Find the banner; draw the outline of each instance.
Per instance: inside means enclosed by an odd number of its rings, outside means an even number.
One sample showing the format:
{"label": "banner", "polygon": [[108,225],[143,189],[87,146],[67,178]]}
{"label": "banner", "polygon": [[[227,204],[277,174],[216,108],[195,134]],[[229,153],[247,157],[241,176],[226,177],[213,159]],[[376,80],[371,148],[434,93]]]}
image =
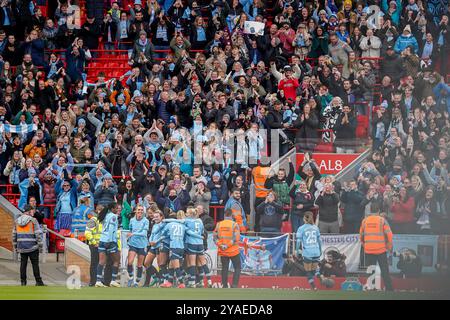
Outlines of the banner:
{"label": "banner", "polygon": [[359,235],[355,234],[350,234],[348,235],[321,235],[322,245],[322,254],[321,259],[324,259],[329,252],[334,251],[340,254],[345,256],[346,271],[351,273],[352,272],[358,272],[359,270],[360,259],[361,249],[361,244],[359,240]]}
{"label": "banner", "polygon": [[[358,159],[359,154],[347,154],[325,153],[315,153],[312,157],[316,162],[316,164],[321,174],[330,174],[335,175],[353,162],[357,157]],[[297,172],[304,159],[304,153],[296,153],[296,172]]]}
{"label": "banner", "polygon": [[257,275],[277,275],[281,273],[284,263],[283,255],[286,251],[289,235],[287,234],[274,238],[268,238],[241,236],[239,245],[240,247],[240,253],[242,272]]}
{"label": "banner", "polygon": [[25,135],[37,130],[37,128],[38,128],[36,124],[21,124],[17,125],[5,124],[0,124],[0,133],[4,132],[9,133],[15,133]]}
{"label": "banner", "polygon": [[391,272],[396,273],[401,271],[396,267],[400,259],[399,255],[408,251],[419,257],[422,265],[422,273],[435,273],[436,269],[435,266],[437,262],[438,240],[438,236],[432,235],[405,235],[397,234],[393,236],[393,251],[396,255],[389,255],[388,260]]}
{"label": "banner", "polygon": [[244,32],[245,34],[249,34],[260,35],[260,36],[264,35],[264,32],[265,24],[261,22],[247,21],[245,21],[244,24]]}

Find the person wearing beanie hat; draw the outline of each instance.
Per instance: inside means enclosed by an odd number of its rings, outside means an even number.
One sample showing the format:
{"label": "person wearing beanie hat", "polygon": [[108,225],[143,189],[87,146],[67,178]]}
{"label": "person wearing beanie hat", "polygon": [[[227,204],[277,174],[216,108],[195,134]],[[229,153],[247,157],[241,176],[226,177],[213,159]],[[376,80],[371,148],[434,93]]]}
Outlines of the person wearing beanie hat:
{"label": "person wearing beanie hat", "polygon": [[337,16],[340,22],[345,24],[350,34],[353,34],[353,30],[356,25],[357,21],[357,15],[356,13],[352,11],[353,3],[352,5],[352,0],[345,0],[343,3],[342,9],[337,13]]}
{"label": "person wearing beanie hat", "polygon": [[[135,37],[134,46],[131,58],[131,62],[134,64],[138,63],[139,61],[148,60],[149,64],[153,62],[152,59],[154,51],[154,48],[147,36],[147,32],[145,31],[147,27],[145,23],[142,19],[142,12],[137,12],[138,16],[136,16],[136,20],[130,25],[130,30],[136,30],[134,34]],[[137,20],[138,17],[141,20]]]}
{"label": "person wearing beanie hat", "polygon": [[412,46],[414,50],[410,53],[418,54],[418,47],[419,49],[418,43],[416,39],[412,34],[410,25],[406,25],[404,29],[403,28],[403,32],[397,39],[394,46],[394,49],[396,53],[402,53],[408,46]]}
{"label": "person wearing beanie hat", "polygon": [[95,202],[98,206],[98,204],[105,206],[106,206],[114,202],[115,196],[117,195],[118,189],[116,184],[114,183],[113,178],[111,174],[107,172],[107,173],[104,174],[100,184],[99,184],[95,190],[94,196]]}
{"label": "person wearing beanie hat", "polygon": [[86,120],[82,118],[80,118],[77,123],[79,127],[81,126],[85,126],[86,124]]}

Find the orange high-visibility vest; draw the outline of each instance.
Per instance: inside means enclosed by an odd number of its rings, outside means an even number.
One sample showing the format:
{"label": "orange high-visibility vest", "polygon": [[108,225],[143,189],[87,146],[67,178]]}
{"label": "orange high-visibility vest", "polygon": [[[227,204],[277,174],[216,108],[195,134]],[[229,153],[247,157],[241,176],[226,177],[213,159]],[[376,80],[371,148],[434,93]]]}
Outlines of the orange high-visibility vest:
{"label": "orange high-visibility vest", "polygon": [[253,169],[252,174],[255,186],[255,196],[259,198],[264,198],[268,195],[269,190],[264,187],[267,177],[268,179],[270,168],[268,167],[264,167],[258,166]]}
{"label": "orange high-visibility vest", "polygon": [[242,212],[237,210],[232,209],[234,219],[237,224],[238,224],[240,232],[243,233],[244,233],[247,231],[247,227],[244,224],[243,219]]}
{"label": "orange high-visibility vest", "polygon": [[364,219],[361,225],[360,230],[360,240],[364,248],[365,254],[381,254],[387,251],[392,249],[392,239],[393,237],[392,232],[387,222],[383,217],[375,215],[371,215]]}
{"label": "orange high-visibility vest", "polygon": [[217,237],[217,244],[218,252],[219,256],[233,257],[239,254],[239,249],[240,233],[238,224],[231,220],[223,220],[218,223],[214,232]]}

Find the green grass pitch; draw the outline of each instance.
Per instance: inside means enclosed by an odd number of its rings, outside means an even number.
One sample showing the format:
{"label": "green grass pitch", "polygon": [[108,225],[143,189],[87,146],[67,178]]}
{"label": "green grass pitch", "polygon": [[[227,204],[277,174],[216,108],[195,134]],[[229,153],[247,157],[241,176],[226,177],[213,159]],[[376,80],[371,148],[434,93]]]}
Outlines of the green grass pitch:
{"label": "green grass pitch", "polygon": [[14,286],[4,286],[0,288],[0,300],[112,300],[124,300],[128,299],[133,300],[219,300],[224,301],[232,299],[241,300],[359,300],[399,300],[422,299],[443,299],[444,296],[437,294],[428,294],[416,292],[397,292],[393,293],[377,292],[308,291],[280,289],[278,290],[266,289],[188,289],[140,288],[94,288],[86,287],[70,290],[62,286],[37,287],[31,286],[24,287]]}

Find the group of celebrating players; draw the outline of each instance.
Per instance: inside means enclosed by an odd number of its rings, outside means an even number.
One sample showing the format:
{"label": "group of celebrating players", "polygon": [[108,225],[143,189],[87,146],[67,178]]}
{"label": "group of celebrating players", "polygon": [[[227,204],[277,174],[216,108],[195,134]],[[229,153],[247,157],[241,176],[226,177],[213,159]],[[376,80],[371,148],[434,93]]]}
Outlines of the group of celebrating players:
{"label": "group of celebrating players", "polygon": [[[129,231],[126,236],[129,249],[127,259],[128,287],[139,287],[145,268],[147,280],[145,286],[167,288],[175,287],[182,288],[194,288],[205,287],[204,277],[206,277],[206,287],[212,287],[210,272],[205,255],[205,249],[207,237],[203,223],[196,208],[188,207],[186,211],[171,212],[166,219],[163,212],[156,207],[148,209],[146,217],[144,205],[136,205],[135,214],[129,224]],[[102,209],[97,216],[98,223],[102,223],[102,228],[98,247],[99,261],[97,268],[97,276],[96,287],[106,287],[103,281],[103,275],[108,256],[112,257],[112,280],[109,286],[116,287],[121,286],[117,280],[120,258],[118,240],[120,223],[113,205]],[[319,276],[318,269],[318,262],[322,253],[322,248],[319,229],[314,223],[313,213],[307,212],[304,217],[304,223],[297,231],[297,247],[302,255],[307,276],[312,289],[316,289],[314,282],[314,276]],[[133,263],[137,259],[137,271],[135,275]],[[158,269],[154,267],[155,258]]]}
{"label": "group of celebrating players", "polygon": [[[204,244],[205,236],[203,222],[198,216],[198,211],[193,207],[188,207],[186,212],[182,211],[171,213],[166,219],[163,212],[158,209],[149,210],[146,218],[144,206],[138,205],[135,209],[135,215],[130,221],[127,239],[129,249],[127,259],[128,287],[138,287],[145,267],[147,278],[152,277],[149,286],[158,286],[164,288],[176,287],[180,288],[191,287],[189,288],[204,287],[204,277],[206,277],[208,287],[212,286],[209,268],[204,254],[205,248]],[[105,287],[102,281],[104,268],[109,254],[112,258],[112,281],[109,286],[120,287],[117,278],[120,255],[117,241],[119,229],[119,223],[117,215],[110,207],[105,207],[98,215],[97,220],[103,225],[98,249],[99,253],[99,263],[97,267],[97,278],[96,287]],[[137,257],[137,271],[135,276],[133,263]],[[156,258],[158,269],[153,266]]]}

